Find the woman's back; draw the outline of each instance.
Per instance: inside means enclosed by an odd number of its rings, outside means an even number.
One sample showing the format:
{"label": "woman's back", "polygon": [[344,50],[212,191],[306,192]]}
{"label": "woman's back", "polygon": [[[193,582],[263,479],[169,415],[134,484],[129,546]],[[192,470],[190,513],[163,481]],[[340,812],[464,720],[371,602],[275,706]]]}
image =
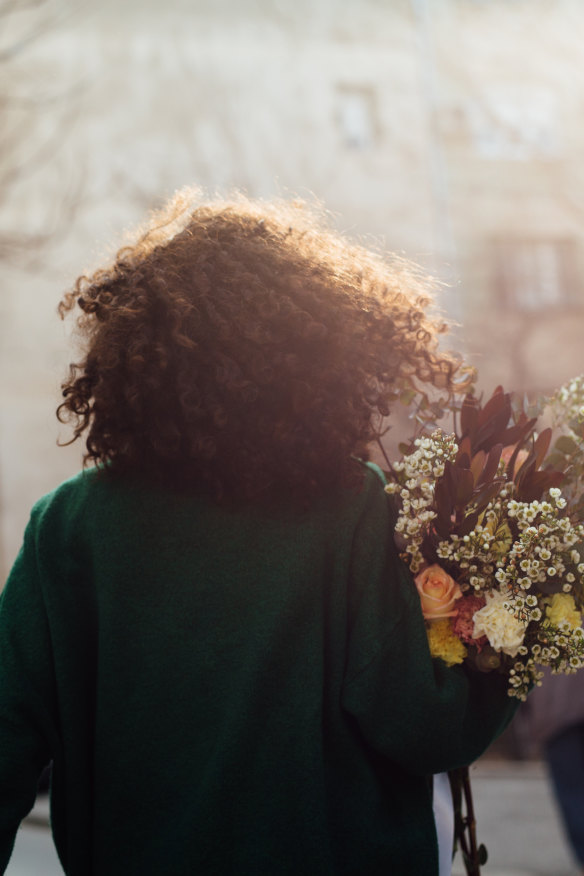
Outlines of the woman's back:
{"label": "woman's back", "polygon": [[[388,517],[379,513],[384,499],[374,474],[368,475],[367,488],[339,509],[323,501],[319,509],[306,514],[229,512],[194,498],[116,482],[87,471],[37,505],[24,552],[5,593],[5,612],[37,616],[42,608],[48,626],[19,632],[39,654],[31,673],[54,675],[54,696],[38,704],[40,723],[52,722],[63,738],[54,754],[53,823],[60,852],[69,873],[252,873],[349,872],[365,854],[357,826],[380,782],[371,772],[354,721],[341,710],[342,687],[351,663],[367,662],[372,643],[351,641],[351,599],[357,603],[362,571],[354,561],[354,539],[366,518],[368,531],[360,536],[377,545],[368,561],[382,573],[386,560]],[[379,832],[376,842],[383,844],[383,823],[365,826]],[[25,598],[33,566],[39,571]]]}

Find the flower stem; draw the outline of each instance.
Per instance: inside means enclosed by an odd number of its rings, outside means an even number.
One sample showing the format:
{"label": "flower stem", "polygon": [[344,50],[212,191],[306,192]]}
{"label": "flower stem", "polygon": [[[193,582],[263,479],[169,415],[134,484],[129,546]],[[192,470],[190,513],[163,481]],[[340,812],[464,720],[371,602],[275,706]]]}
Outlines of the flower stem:
{"label": "flower stem", "polygon": [[449,772],[455,818],[454,850],[460,847],[467,876],[480,876],[480,864],[486,860],[486,851],[483,846],[478,846],[476,835],[476,824],[470,779],[469,768],[463,767]]}

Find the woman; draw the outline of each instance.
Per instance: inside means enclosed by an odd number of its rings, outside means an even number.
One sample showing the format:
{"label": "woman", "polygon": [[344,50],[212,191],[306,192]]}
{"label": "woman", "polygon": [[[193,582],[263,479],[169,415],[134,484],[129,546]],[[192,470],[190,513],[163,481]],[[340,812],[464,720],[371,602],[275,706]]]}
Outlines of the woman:
{"label": "woman", "polygon": [[62,314],[79,306],[84,352],[64,385],[59,417],[73,420],[75,438],[85,438],[87,469],[35,505],[19,557],[2,596],[0,616],[0,870],[6,867],[17,826],[33,804],[38,775],[49,758],[53,760],[52,829],[66,874],[311,874],[436,875],[438,864],[430,775],[474,760],[504,727],[514,711],[502,677],[475,675],[431,661],[416,591],[392,544],[393,513],[377,472],[365,463],[379,421],[403,387],[437,386],[453,392],[457,365],[436,350],[441,323],[426,314],[430,300],[425,283],[406,263],[388,262],[337,237],[298,205],[196,200],[182,192],[110,266],[80,279],[61,304]]}

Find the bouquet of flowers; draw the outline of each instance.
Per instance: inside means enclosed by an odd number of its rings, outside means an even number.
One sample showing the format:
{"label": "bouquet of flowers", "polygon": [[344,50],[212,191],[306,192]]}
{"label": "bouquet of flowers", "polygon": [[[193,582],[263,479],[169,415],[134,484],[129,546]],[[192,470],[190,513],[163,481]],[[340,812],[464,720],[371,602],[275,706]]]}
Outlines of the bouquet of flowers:
{"label": "bouquet of flowers", "polygon": [[475,395],[467,395],[460,409],[460,433],[448,434],[438,429],[418,435],[399,461],[390,466],[388,491],[400,499],[396,532],[400,549],[414,575],[426,621],[431,654],[451,665],[467,660],[480,670],[499,670],[508,673],[510,695],[524,700],[531,685],[540,681],[542,666],[550,666],[553,672],[575,672],[584,665],[584,632],[581,627],[584,604],[584,527],[580,521],[581,503],[574,489],[570,490],[570,503],[562,491],[563,482],[576,481],[582,472],[573,460],[579,445],[576,432],[561,435],[549,454],[553,430],[549,427],[536,434],[537,418],[528,416],[500,386],[483,407]]}
{"label": "bouquet of flowers", "polygon": [[[484,405],[472,392],[461,403],[430,404],[425,397],[415,414],[420,429],[409,445],[399,445],[403,457],[392,465],[378,441],[388,464],[386,491],[397,498],[396,540],[401,553],[411,570],[419,593],[432,655],[451,665],[466,662],[481,671],[498,671],[507,674],[509,695],[524,700],[532,684],[541,684],[542,667],[549,666],[554,673],[572,673],[584,666],[584,632],[581,625],[584,606],[584,505],[584,376],[572,380],[552,396],[530,407],[499,387]],[[477,843],[468,767],[450,773],[455,811],[455,841],[460,845],[468,874],[475,876],[486,859],[486,849]],[[436,425],[446,412],[454,415],[454,431],[450,434]],[[552,424],[540,429],[540,418]]]}

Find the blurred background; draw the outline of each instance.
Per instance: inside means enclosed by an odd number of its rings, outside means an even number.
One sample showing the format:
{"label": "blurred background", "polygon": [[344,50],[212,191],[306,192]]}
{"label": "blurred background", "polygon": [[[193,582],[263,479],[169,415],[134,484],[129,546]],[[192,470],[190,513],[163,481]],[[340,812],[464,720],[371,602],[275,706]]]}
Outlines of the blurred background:
{"label": "blurred background", "polygon": [[440,300],[443,310],[462,325],[451,342],[480,370],[481,385],[489,391],[497,384],[528,392],[548,391],[583,370],[580,339],[584,301],[584,66],[581,62],[584,5],[578,0],[161,0],[101,0],[100,4],[60,0],[0,0],[0,564],[3,578],[18,549],[32,502],[80,467],[81,447],[57,448],[59,431],[54,414],[61,380],[73,356],[67,331],[56,315],[57,301],[83,271],[94,267],[121,242],[122,233],[184,184],[197,184],[212,193],[240,187],[252,196],[295,195],[322,200],[340,229],[360,241],[400,253],[420,263],[444,283]]}

